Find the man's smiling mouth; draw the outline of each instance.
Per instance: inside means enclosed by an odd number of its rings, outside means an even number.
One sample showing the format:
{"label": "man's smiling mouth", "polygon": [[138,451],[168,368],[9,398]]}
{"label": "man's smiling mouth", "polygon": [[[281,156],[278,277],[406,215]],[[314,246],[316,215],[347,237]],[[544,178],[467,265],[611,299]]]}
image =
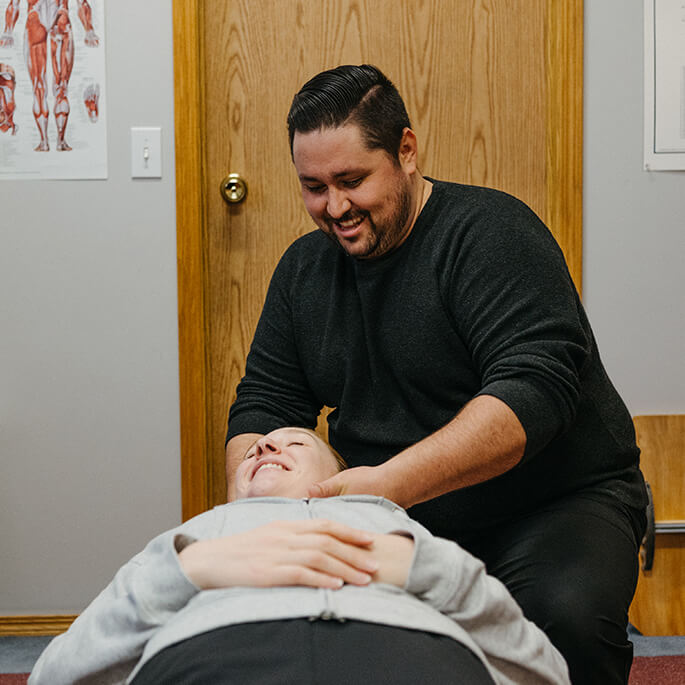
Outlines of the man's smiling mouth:
{"label": "man's smiling mouth", "polygon": [[352,218],[341,220],[330,220],[329,222],[332,226],[337,234],[344,238],[356,235],[359,231],[361,225],[366,217],[365,215],[357,216]]}
{"label": "man's smiling mouth", "polygon": [[350,229],[355,227],[362,222],[364,217],[357,217],[355,218],[338,222],[339,226],[344,229]]}

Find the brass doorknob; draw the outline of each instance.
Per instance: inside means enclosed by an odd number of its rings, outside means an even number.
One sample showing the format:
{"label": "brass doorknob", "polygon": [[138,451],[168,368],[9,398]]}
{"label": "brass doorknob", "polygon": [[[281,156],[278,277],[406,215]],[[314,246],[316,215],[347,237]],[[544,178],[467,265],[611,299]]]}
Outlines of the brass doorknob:
{"label": "brass doorknob", "polygon": [[243,201],[247,194],[247,183],[238,173],[231,173],[221,181],[220,188],[221,195],[226,202],[230,204],[237,204]]}

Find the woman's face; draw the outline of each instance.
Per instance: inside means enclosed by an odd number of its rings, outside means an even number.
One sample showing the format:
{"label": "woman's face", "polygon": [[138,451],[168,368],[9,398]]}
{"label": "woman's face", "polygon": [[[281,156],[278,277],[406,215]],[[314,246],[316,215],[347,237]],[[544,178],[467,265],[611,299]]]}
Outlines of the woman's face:
{"label": "woman's face", "polygon": [[312,432],[300,428],[289,427],[276,430],[258,439],[247,451],[243,460],[236,470],[236,499],[252,497],[272,496],[296,498],[307,498],[309,487],[313,484],[324,480],[336,474],[339,470],[339,465],[333,453],[323,441]]}

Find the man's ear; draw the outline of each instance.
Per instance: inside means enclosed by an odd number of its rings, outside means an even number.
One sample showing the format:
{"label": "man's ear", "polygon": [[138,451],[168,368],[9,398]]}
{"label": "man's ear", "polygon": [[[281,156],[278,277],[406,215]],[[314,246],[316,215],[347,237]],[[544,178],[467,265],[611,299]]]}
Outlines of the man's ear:
{"label": "man's ear", "polygon": [[399,146],[398,156],[398,160],[401,167],[407,174],[413,174],[416,170],[417,166],[418,146],[416,134],[409,128],[405,126]]}

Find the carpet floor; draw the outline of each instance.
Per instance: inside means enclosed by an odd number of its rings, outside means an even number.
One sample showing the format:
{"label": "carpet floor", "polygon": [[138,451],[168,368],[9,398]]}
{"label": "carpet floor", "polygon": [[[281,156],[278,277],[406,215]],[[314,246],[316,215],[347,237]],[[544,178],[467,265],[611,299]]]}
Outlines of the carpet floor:
{"label": "carpet floor", "polygon": [[[661,657],[635,657],[629,680],[629,685],[683,685],[685,681],[685,656],[665,656]],[[0,675],[0,685],[26,685],[29,673],[7,673]]]}

